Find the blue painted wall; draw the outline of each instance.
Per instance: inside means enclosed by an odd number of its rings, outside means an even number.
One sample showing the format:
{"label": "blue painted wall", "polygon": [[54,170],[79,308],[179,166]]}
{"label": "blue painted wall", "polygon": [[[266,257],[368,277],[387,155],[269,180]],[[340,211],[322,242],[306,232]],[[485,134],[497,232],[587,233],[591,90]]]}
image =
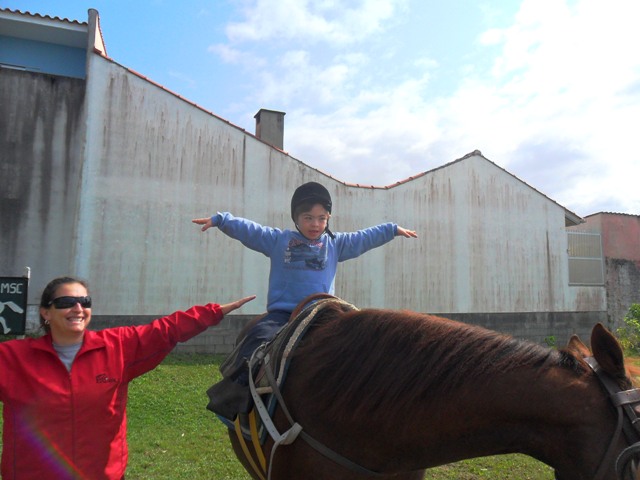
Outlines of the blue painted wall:
{"label": "blue painted wall", "polygon": [[86,75],[86,49],[66,46],[0,35],[0,63],[29,71],[84,79]]}

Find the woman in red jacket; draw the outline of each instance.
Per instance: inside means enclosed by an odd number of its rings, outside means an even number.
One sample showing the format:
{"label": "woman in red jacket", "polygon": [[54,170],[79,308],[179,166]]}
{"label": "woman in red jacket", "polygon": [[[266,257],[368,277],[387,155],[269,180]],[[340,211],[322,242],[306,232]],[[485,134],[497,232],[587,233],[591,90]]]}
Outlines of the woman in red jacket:
{"label": "woman in red jacket", "polygon": [[123,479],[128,455],[126,439],[126,410],[128,385],[131,380],[155,368],[178,342],[183,342],[221,321],[224,315],[256,297],[247,297],[225,305],[209,304],[174,313],[145,325],[112,328],[99,331],[86,330],[91,318],[91,299],[85,282],[64,276],[50,282],[43,292],[40,305],[40,322],[47,333],[43,337],[9,341],[0,344],[0,399],[4,404],[3,444],[1,468],[2,479],[92,479]]}

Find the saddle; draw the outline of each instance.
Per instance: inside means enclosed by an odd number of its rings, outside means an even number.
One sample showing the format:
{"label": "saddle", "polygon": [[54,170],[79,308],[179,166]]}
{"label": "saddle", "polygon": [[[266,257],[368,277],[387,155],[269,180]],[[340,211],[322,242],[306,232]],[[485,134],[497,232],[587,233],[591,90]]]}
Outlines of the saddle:
{"label": "saddle", "polygon": [[[256,392],[261,398],[269,416],[272,416],[278,401],[275,395],[273,381],[279,394],[284,384],[293,353],[306,333],[313,324],[317,314],[328,305],[338,303],[344,308],[356,310],[356,307],[328,294],[318,294],[305,299],[292,314],[288,323],[279,330],[271,341],[260,346],[254,353],[249,363],[249,374]],[[212,386],[207,392],[210,399],[207,409],[212,410],[229,429],[239,430],[246,439],[254,441],[257,435],[260,444],[263,444],[267,434],[263,427],[260,415],[256,415],[255,404],[250,388],[233,381],[236,372],[229,367],[235,363],[233,354],[219,368],[223,374],[223,380]]]}

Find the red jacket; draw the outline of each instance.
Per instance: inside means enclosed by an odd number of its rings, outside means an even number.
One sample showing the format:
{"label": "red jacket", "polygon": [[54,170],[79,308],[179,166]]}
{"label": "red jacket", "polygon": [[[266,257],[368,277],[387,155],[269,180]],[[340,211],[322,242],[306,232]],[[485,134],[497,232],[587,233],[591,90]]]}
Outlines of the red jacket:
{"label": "red jacket", "polygon": [[3,480],[14,479],[57,479],[121,479],[125,473],[128,455],[126,439],[126,409],[129,381],[157,367],[178,342],[183,342],[221,321],[223,315],[219,305],[209,304],[205,306],[195,306],[185,312],[178,312],[142,326],[121,327],[85,332],[83,343],[69,373],[53,348],[50,334],[36,339],[13,340],[0,344],[0,399],[4,404],[3,444],[1,470]]}

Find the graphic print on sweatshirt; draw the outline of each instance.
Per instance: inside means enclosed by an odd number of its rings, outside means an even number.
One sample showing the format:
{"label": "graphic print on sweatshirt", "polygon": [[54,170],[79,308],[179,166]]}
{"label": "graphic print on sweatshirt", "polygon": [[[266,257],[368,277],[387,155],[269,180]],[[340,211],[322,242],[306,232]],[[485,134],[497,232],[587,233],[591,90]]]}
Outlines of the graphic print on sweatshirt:
{"label": "graphic print on sweatshirt", "polygon": [[323,270],[326,266],[328,253],[326,244],[321,239],[303,241],[299,239],[292,238],[287,246],[284,257],[284,262],[292,267],[299,268],[305,268],[315,270]]}

